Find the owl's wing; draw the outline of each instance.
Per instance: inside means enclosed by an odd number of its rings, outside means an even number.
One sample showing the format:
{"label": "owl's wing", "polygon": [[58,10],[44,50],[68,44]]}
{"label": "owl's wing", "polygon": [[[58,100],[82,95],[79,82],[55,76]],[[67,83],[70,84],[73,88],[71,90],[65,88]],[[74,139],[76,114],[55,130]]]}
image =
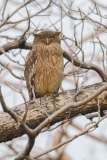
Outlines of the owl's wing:
{"label": "owl's wing", "polygon": [[32,81],[32,77],[35,75],[36,71],[36,65],[35,67],[36,59],[36,49],[32,49],[29,53],[26,58],[25,70],[24,73],[26,81],[27,89],[28,87],[29,96],[30,100],[33,99],[34,95],[34,85]]}

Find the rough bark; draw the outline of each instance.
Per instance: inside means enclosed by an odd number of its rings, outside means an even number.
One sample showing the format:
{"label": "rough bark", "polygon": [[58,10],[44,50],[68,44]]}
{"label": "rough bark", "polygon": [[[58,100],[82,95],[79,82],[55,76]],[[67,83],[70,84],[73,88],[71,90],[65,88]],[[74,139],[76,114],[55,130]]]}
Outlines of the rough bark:
{"label": "rough bark", "polygon": [[[75,90],[69,90],[69,91],[58,93],[54,99],[52,97],[42,98],[41,97],[41,101],[39,97],[36,101],[37,102],[31,101],[29,108],[29,109],[26,120],[26,124],[31,128],[35,128],[47,117],[45,111],[50,115],[51,114],[55,112],[55,110],[57,110],[59,109],[67,103],[75,93]],[[18,125],[10,116],[10,115],[4,112],[0,112],[0,142],[5,142],[17,137],[22,136],[24,133]],[[75,107],[71,108],[70,117],[71,118],[72,118],[78,115],[83,115],[94,112],[98,111],[98,105],[97,107],[98,102],[98,98],[96,97],[91,101],[83,106]],[[100,83],[92,85],[84,87],[83,86],[83,90],[77,95],[75,100],[77,101],[81,101],[85,99],[87,97],[91,95],[96,92],[99,88],[100,87],[107,83]],[[99,95],[99,99],[101,110],[106,110],[107,108],[107,91],[105,91]],[[21,105],[12,108],[21,118],[23,117],[25,110],[25,104],[19,104]],[[69,112],[68,110],[67,112],[57,117],[52,121],[50,125],[52,125],[63,120],[68,118]],[[47,100],[47,105],[46,103]],[[41,102],[41,107],[40,105]]]}

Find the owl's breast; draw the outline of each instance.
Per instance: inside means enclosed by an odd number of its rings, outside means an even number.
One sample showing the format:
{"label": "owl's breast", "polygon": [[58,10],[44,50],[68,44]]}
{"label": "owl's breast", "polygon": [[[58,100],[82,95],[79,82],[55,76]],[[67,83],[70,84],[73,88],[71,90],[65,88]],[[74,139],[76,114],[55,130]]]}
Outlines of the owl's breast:
{"label": "owl's breast", "polygon": [[63,73],[64,66],[63,61],[62,49],[61,49],[60,45],[55,45],[56,44],[52,45],[46,46],[42,48],[39,48],[36,53],[37,53],[37,57],[35,65],[36,69],[34,77],[34,81],[35,91],[36,95],[38,95],[40,91],[41,96],[42,95],[52,94],[56,92],[57,92],[62,81]]}
{"label": "owl's breast", "polygon": [[[63,61],[63,57],[62,50],[59,44],[57,43],[53,43],[49,45],[42,45],[34,46],[28,55],[26,60],[25,75],[27,85],[30,95],[33,87],[34,92],[37,98],[38,97],[52,94],[57,92],[61,84],[63,76],[64,65]],[[30,97],[32,98],[31,95]]]}

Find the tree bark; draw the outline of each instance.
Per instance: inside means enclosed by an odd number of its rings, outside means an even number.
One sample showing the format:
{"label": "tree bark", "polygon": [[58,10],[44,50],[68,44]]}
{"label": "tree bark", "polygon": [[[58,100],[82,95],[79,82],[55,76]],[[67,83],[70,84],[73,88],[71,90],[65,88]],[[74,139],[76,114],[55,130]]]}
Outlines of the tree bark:
{"label": "tree bark", "polygon": [[[35,102],[33,101],[30,102],[29,109],[27,114],[26,123],[29,127],[33,129],[35,128],[47,118],[47,114],[50,115],[56,111],[54,110],[58,110],[62,107],[69,102],[72,97],[76,92],[75,90],[69,90],[64,92],[58,93],[57,94],[55,98],[51,97],[45,97],[36,99]],[[106,110],[107,108],[107,91],[103,91],[99,96],[95,98],[91,101],[84,105],[77,107],[75,107],[71,108],[71,111],[67,111],[67,112],[55,118],[50,124],[51,125],[56,124],[54,123],[60,122],[68,118],[70,112],[70,118],[72,118],[79,115],[84,115],[90,113],[99,111],[98,110],[98,99],[99,101],[99,102],[101,110]],[[13,119],[9,114],[4,112],[0,112],[0,142],[5,142],[11,140],[24,134],[24,132]],[[81,92],[76,96],[75,101],[81,101],[83,100],[97,91],[99,88],[107,83],[106,82],[104,83],[99,83],[92,85],[84,87],[83,88]],[[21,105],[12,108],[13,111],[20,115],[20,118],[22,118],[25,112],[25,104],[19,104]]]}

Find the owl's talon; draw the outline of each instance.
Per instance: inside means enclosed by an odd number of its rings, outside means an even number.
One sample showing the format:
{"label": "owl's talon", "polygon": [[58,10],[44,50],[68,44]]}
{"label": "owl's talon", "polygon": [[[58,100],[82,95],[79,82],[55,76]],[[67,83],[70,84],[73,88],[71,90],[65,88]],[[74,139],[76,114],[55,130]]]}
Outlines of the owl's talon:
{"label": "owl's talon", "polygon": [[46,106],[41,106],[46,116],[49,117],[49,115],[46,110],[45,107]]}

